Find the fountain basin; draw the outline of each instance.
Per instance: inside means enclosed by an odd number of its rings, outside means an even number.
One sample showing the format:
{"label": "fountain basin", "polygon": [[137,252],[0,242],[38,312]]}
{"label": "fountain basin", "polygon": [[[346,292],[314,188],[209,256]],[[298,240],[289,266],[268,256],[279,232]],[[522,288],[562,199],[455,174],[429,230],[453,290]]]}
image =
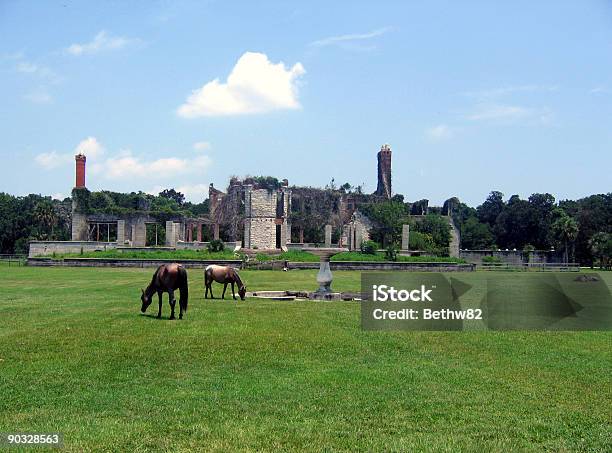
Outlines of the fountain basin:
{"label": "fountain basin", "polygon": [[310,299],[325,300],[330,300],[332,296],[331,284],[333,280],[333,276],[329,264],[331,257],[339,253],[349,251],[345,248],[308,248],[304,248],[301,250],[319,256],[320,260],[320,268],[316,278],[319,288],[314,292],[310,294]]}

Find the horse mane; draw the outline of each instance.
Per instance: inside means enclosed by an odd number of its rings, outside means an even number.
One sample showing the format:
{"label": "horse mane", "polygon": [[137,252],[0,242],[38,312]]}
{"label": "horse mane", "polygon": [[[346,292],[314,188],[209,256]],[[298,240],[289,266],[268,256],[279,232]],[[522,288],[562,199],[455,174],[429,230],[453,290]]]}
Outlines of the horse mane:
{"label": "horse mane", "polygon": [[153,294],[157,289],[158,285],[157,284],[157,277],[159,272],[164,265],[162,263],[156,270],[153,275],[150,283],[146,289],[145,292],[149,295]]}
{"label": "horse mane", "polygon": [[238,284],[238,288],[240,289],[245,286],[244,285],[239,276],[237,271],[236,270],[232,268],[232,271],[236,281]]}

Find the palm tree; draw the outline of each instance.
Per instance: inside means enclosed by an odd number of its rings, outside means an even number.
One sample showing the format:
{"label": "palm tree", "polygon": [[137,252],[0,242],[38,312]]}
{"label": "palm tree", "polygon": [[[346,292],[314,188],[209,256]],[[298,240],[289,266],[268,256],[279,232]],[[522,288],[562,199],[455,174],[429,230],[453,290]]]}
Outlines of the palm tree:
{"label": "palm tree", "polygon": [[51,229],[51,236],[53,236],[54,231],[54,227],[57,223],[57,216],[55,210],[53,206],[50,202],[46,201],[40,201],[36,206],[34,210],[34,216],[40,227],[44,230]]}
{"label": "palm tree", "polygon": [[578,223],[571,217],[564,212],[552,225],[552,229],[557,240],[563,244],[564,250],[564,261],[565,263],[569,262],[569,245],[575,241],[578,235],[579,227]]}

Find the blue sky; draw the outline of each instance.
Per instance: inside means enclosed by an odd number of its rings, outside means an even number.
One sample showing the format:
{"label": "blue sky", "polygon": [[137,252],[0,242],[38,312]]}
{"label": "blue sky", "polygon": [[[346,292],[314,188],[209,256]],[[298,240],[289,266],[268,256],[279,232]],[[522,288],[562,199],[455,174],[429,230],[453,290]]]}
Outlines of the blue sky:
{"label": "blue sky", "polygon": [[385,142],[393,149],[393,190],[411,200],[427,198],[436,206],[453,195],[472,205],[480,204],[491,190],[526,196],[534,192],[549,192],[562,199],[612,191],[612,3],[608,1],[416,2],[173,2],[53,2],[1,1],[0,5],[0,153],[3,163],[0,191],[16,194],[38,193],[68,196],[74,183],[74,153],[80,149],[88,155],[87,186],[91,189],[155,191],[169,186],[184,190],[194,202],[204,199],[210,182],[223,189],[232,175],[273,175],[299,185],[324,186],[333,178],[339,183],[364,184],[368,192],[376,189],[376,153]]}

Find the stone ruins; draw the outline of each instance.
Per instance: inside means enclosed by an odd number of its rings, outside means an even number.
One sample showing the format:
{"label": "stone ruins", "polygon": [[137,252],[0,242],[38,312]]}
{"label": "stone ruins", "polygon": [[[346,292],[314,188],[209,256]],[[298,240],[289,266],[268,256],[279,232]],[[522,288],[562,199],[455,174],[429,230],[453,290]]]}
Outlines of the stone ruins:
{"label": "stone ruins", "polygon": [[[362,193],[360,189],[354,190],[334,187],[318,188],[289,186],[289,181],[268,177],[231,178],[225,193],[209,184],[209,214],[193,218],[179,217],[167,219],[162,228],[158,219],[152,217],[143,206],[130,215],[87,213],[78,197],[79,191],[85,189],[85,173],[86,157],[81,154],[75,156],[76,170],[76,184],[73,194],[72,217],[72,240],[81,250],[90,248],[87,243],[106,243],[110,246],[127,247],[165,246],[177,248],[201,248],[205,246],[204,237],[224,240],[228,246],[247,250],[274,251],[305,247],[313,243],[346,247],[352,250],[359,249],[363,241],[368,241],[372,223],[359,209],[361,205],[386,201],[392,198],[391,170],[392,152],[389,144],[384,144],[377,155],[377,190],[371,194]],[[457,257],[459,252],[459,233],[448,215],[451,231],[450,254]],[[417,221],[428,213],[427,199],[413,203],[412,215]],[[408,250],[409,229],[406,224],[402,233],[402,250]],[[155,243],[147,243],[147,228],[155,228]],[[157,234],[157,228],[164,233]]]}

